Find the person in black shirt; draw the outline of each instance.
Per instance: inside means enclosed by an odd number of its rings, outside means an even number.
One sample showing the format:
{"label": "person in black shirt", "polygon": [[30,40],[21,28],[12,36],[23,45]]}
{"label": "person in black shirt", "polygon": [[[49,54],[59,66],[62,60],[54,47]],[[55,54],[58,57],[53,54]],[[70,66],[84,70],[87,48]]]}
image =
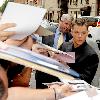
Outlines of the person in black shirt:
{"label": "person in black shirt", "polygon": [[80,19],[76,19],[74,24],[72,26],[72,31],[71,31],[73,38],[70,42],[67,42],[63,43],[59,49],[65,52],[75,52],[75,63],[67,64],[71,67],[70,68],[76,71],[80,74],[80,78],[91,84],[91,83],[93,79],[95,74],[98,67],[99,60],[98,56],[94,50],[93,50],[91,46],[88,45],[86,41],[86,37],[88,36],[88,28],[87,24],[85,20],[78,18]]}

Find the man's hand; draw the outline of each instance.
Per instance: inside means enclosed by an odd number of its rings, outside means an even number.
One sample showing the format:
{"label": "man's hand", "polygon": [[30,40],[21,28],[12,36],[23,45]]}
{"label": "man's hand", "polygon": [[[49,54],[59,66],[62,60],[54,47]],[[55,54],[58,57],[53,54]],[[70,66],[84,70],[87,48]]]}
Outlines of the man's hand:
{"label": "man's hand", "polygon": [[22,39],[24,40],[18,40],[8,39],[4,41],[5,43],[11,45],[20,46],[28,39],[26,38]]}
{"label": "man's hand", "polygon": [[62,85],[56,84],[52,85],[49,87],[55,89],[56,94],[56,98],[57,100],[66,96],[70,96],[71,95],[75,93],[70,91],[72,91],[72,89],[71,85],[67,84],[69,85],[63,84],[64,85]]}
{"label": "man's hand", "polygon": [[41,54],[47,56],[49,56],[49,53],[47,49],[46,49],[41,45],[37,43],[35,44],[33,44],[32,51],[37,52],[35,53]]}

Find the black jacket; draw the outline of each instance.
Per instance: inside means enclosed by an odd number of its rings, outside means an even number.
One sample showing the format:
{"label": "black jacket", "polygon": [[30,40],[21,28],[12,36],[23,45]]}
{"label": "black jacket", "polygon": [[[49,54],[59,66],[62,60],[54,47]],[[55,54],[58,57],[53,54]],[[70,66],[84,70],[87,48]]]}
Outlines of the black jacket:
{"label": "black jacket", "polygon": [[94,50],[93,51],[92,47],[89,46],[86,42],[80,46],[81,47],[75,48],[73,47],[73,43],[71,42],[65,42],[65,44],[64,42],[60,48],[60,50],[64,51],[65,52],[75,52],[75,63],[71,64],[68,64],[72,69],[76,71],[80,74],[80,78],[84,80],[89,83],[91,83],[93,79],[95,74],[98,67],[99,60],[98,56]]}

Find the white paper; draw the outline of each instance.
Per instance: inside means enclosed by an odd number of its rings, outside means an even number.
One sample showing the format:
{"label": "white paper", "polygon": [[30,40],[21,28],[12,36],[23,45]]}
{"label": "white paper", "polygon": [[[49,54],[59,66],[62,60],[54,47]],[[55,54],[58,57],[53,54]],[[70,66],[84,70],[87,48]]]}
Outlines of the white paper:
{"label": "white paper", "polygon": [[22,39],[28,36],[29,35],[30,35],[37,30],[42,21],[43,18],[46,12],[46,9],[42,8],[40,8],[28,5],[15,3],[11,2],[9,2],[2,16],[2,18],[0,22],[0,24],[5,23],[16,23],[17,26],[13,28],[8,28],[10,29],[6,31],[15,31],[18,33],[15,35],[10,37],[13,39],[21,40]]}

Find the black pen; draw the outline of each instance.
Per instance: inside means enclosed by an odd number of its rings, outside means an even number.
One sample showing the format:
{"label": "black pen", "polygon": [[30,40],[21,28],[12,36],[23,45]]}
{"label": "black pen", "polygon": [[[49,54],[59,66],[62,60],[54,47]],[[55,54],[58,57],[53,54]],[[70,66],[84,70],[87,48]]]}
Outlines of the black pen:
{"label": "black pen", "polygon": [[67,82],[70,84],[75,85],[80,84],[84,84],[84,83],[72,82]]}

